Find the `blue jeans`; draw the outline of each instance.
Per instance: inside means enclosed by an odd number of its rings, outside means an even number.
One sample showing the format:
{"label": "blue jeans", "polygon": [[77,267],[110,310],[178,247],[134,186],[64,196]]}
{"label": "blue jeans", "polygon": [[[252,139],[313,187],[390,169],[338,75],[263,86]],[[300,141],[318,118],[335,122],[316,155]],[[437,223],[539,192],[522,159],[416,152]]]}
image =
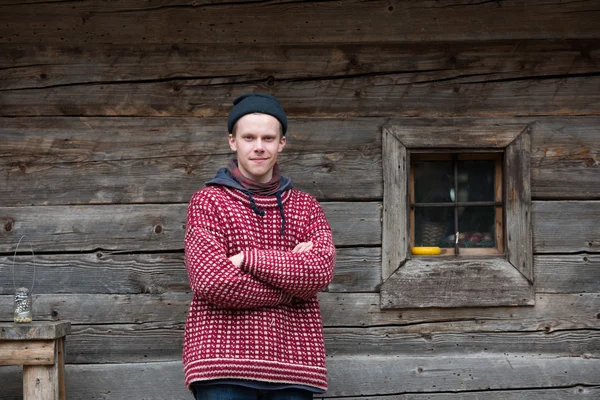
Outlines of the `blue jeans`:
{"label": "blue jeans", "polygon": [[196,400],[309,400],[313,399],[313,393],[309,391],[295,388],[275,390],[261,390],[237,385],[221,384],[201,386],[194,386],[194,395]]}

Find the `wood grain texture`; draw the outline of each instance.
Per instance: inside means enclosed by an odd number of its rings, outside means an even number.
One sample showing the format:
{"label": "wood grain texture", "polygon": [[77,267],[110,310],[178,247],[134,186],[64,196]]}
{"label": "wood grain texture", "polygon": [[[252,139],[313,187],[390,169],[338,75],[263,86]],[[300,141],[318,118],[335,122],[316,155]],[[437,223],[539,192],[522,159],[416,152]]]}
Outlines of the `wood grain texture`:
{"label": "wood grain texture", "polygon": [[[190,291],[185,265],[183,251],[170,253],[114,254],[108,252],[98,251],[93,253],[75,254],[50,254],[36,255],[34,260],[29,256],[16,257],[12,256],[0,256],[0,282],[12,282],[13,258],[15,262],[15,275],[17,286],[32,278],[35,260],[36,270],[35,294],[159,294]],[[381,268],[381,249],[373,247],[337,248],[335,276],[327,290],[331,292],[375,292],[380,284]],[[14,295],[14,288],[9,285],[0,285],[0,295]]]}
{"label": "wood grain texture", "polygon": [[336,262],[334,278],[327,290],[329,293],[340,292],[349,292],[353,293],[364,292],[377,292],[381,283],[382,263],[381,248],[377,247],[360,247],[356,248],[340,248],[336,250]]}
{"label": "wood grain texture", "polygon": [[59,399],[58,368],[56,364],[51,366],[41,365],[27,365],[23,367],[23,400],[52,400]]}
{"label": "wood grain texture", "polygon": [[[183,253],[133,254],[115,254],[99,251],[95,253],[83,254],[36,255],[36,294],[160,294],[189,291],[188,279],[183,262]],[[600,293],[600,261],[594,253],[580,255],[534,255],[536,291],[542,293]],[[378,292],[381,281],[381,249],[376,247],[337,248],[335,276],[327,291],[332,293],[337,292],[351,293],[366,292]],[[30,257],[17,257],[15,265],[17,266],[17,284],[25,281],[33,272],[33,264]],[[12,279],[12,266],[13,256],[0,256],[0,281],[7,282]],[[15,289],[8,285],[1,285],[0,294],[11,295]]]}
{"label": "wood grain texture", "polygon": [[387,128],[382,129],[382,155],[384,188],[383,199],[382,244],[382,281],[384,282],[394,274],[405,260],[407,256],[409,247],[408,218],[408,159],[406,147],[394,136],[393,131]]}
{"label": "wood grain texture", "polygon": [[[557,386],[563,392],[573,387],[573,398],[586,398],[582,392],[576,397],[577,387],[598,386],[598,370],[600,362],[596,359],[584,359],[576,357],[549,357],[493,354],[495,355],[463,357],[459,356],[435,357],[420,357],[395,355],[367,357],[335,357],[328,360],[330,389],[323,397],[350,396],[397,395],[419,392],[436,395],[447,392],[479,391],[481,396],[485,396],[487,391],[519,394],[532,390],[551,389]],[[184,386],[181,361],[157,363],[86,365],[67,365],[66,379],[69,396],[77,398],[126,398],[133,393],[145,399],[163,399],[166,392],[170,399],[188,399],[190,394]],[[11,369],[2,374],[3,381],[11,382],[18,372]],[[12,393],[0,394],[2,400],[13,399]],[[364,379],[353,378],[358,372]]]}
{"label": "wood grain texture", "polygon": [[[385,395],[376,397],[377,400],[484,400],[505,400],[509,399],[520,400],[561,400],[584,399],[596,399],[600,394],[600,387],[594,386],[576,386],[569,388],[528,389],[524,390],[498,390],[490,391],[484,390],[480,391],[449,393],[451,392],[418,394],[419,393]],[[356,397],[352,396],[342,398],[345,400],[364,400],[364,397]]]}
{"label": "wood grain texture", "polygon": [[[145,205],[58,206],[36,207],[0,207],[0,229],[4,228],[3,235],[0,235],[0,252],[12,254],[21,235],[27,235],[32,241],[35,252],[58,251],[91,251],[100,250],[114,252],[182,250],[188,204]],[[332,227],[334,241],[337,246],[368,246],[381,244],[381,202],[331,202],[322,204],[329,223]]]}
{"label": "wood grain texture", "polygon": [[[328,360],[330,387],[327,394],[331,396],[342,396],[407,393],[408,392],[429,393],[462,390],[477,390],[556,387],[570,387],[581,383],[586,384],[597,385],[599,380],[600,361],[596,359],[572,358],[548,358],[536,356],[494,354],[489,356],[473,356],[413,357],[401,355],[345,358],[332,358]],[[357,376],[362,379],[350,378]]]}
{"label": "wood grain texture", "polygon": [[[482,79],[493,80],[533,79],[554,76],[572,76],[597,73],[600,47],[597,40],[557,40],[484,41],[458,42],[453,41],[410,43],[371,43],[367,46],[353,42],[334,44],[313,43],[309,45],[251,44],[238,44],[206,45],[179,43],[153,44],[93,44],[71,45],[42,42],[38,44],[3,44],[0,56],[0,90],[36,89],[104,83],[108,85],[123,83],[179,82],[185,84],[186,80],[205,85],[264,82],[276,87],[281,81],[292,80],[314,81],[325,78],[346,78],[366,76],[395,77],[398,83],[449,82],[475,82]],[[227,99],[212,99],[212,112],[225,117],[231,104]]]}
{"label": "wood grain texture", "polygon": [[327,328],[325,334],[326,348],[328,357],[356,356],[382,356],[400,354],[404,356],[422,356],[433,357],[459,355],[484,357],[495,354],[503,354],[509,357],[517,355],[535,356],[580,357],[597,358],[600,352],[600,339],[594,330],[568,330],[549,333],[545,331],[519,332],[432,332],[426,328],[418,329],[414,325],[405,327],[357,328]]}
{"label": "wood grain texture", "polygon": [[[9,156],[0,168],[7,205],[19,206],[30,205],[31,201],[45,205],[56,204],[66,205],[73,204],[148,203],[187,202],[195,192],[203,188],[205,183],[214,177],[218,169],[224,167],[234,157],[229,154],[215,155],[179,156],[131,160],[87,162],[21,161]],[[284,154],[277,162],[296,188],[310,193],[322,200],[364,201],[376,199],[381,190],[381,163],[379,154],[365,155],[358,152],[341,150],[337,152],[297,154]],[[46,194],[40,198],[39,193]]]}
{"label": "wood grain texture", "polygon": [[89,44],[51,44],[47,37],[43,44],[6,44],[0,58],[0,115],[5,116],[193,116],[198,117],[227,116],[235,96],[248,91],[269,92],[281,99],[287,113],[292,116],[340,117],[355,116],[458,116],[599,115],[598,62],[600,51],[597,40],[536,40],[489,42],[371,43],[367,46],[354,43],[335,44],[287,45],[214,45],[158,44],[142,45],[110,43],[98,46]]}
{"label": "wood grain texture", "polygon": [[281,98],[288,114],[296,116],[381,116],[502,115],[598,115],[597,62],[600,52],[597,40],[514,41],[488,42],[370,43],[368,47],[355,42],[342,44],[280,45],[270,42],[264,45],[192,45],[170,41],[166,44],[119,44],[113,41],[105,45],[75,44],[53,44],[47,39],[39,44],[5,44],[0,55],[0,115],[177,116],[227,116],[235,96],[248,91],[267,91]]}
{"label": "wood grain texture", "polygon": [[[526,332],[439,332],[407,326],[407,327],[362,328],[325,328],[325,344],[328,357],[347,356],[365,356],[399,354],[407,356],[425,356],[434,357],[451,355],[482,356],[497,353],[512,356],[516,354],[533,356],[540,355],[559,357],[579,357],[598,358],[600,354],[600,339],[594,330],[572,330],[553,332],[540,331]],[[67,364],[125,363],[180,361],[183,345],[183,323],[174,325],[147,323],[139,324],[84,325],[75,327],[67,342]]]}
{"label": "wood grain texture", "polygon": [[176,116],[199,117],[223,116],[230,108],[231,101],[240,94],[248,92],[266,92],[279,98],[290,117],[408,117],[421,116],[434,118],[462,116],[485,117],[538,116],[600,116],[600,77],[596,73],[567,76],[531,77],[503,80],[470,77],[438,80],[431,72],[409,78],[400,73],[381,76],[367,74],[344,79],[333,77],[311,80],[258,81],[242,84],[204,84],[189,80],[138,82],[122,82],[114,85],[110,82],[3,91],[0,100],[0,116],[13,117],[56,116],[120,116],[169,117]]}
{"label": "wood grain texture", "polygon": [[71,327],[70,322],[64,321],[54,321],[50,322],[35,321],[25,324],[18,324],[13,322],[9,323],[0,323],[0,340],[50,340],[59,338],[69,334]]}
{"label": "wood grain texture", "polygon": [[[228,146],[225,119],[175,119],[77,118],[42,118],[26,121],[15,119],[3,119],[4,129],[0,129],[0,136],[6,144],[0,152],[0,192],[6,205],[56,204],[109,203],[185,202],[234,156]],[[381,190],[381,170],[379,142],[369,130],[376,129],[370,121],[350,119],[342,121],[291,120],[287,146],[279,161],[285,175],[291,178],[295,187],[313,194],[320,199],[366,200],[379,197]]]}
{"label": "wood grain texture", "polygon": [[[180,362],[155,363],[120,365],[68,366],[69,388],[74,395],[88,396],[83,398],[118,399],[132,395],[133,391],[126,391],[133,386],[121,384],[126,379],[133,385],[139,386],[135,393],[149,400],[163,400],[166,393],[173,400],[188,400],[192,394],[182,386],[183,374]],[[406,389],[399,382],[400,376],[387,386],[396,390],[396,394],[372,396],[372,398],[384,400],[479,400],[483,399],[498,400],[514,399],[525,400],[579,400],[596,399],[600,393],[600,385],[576,385],[565,388],[513,388],[489,390],[485,389],[480,390],[448,392],[404,393]],[[12,367],[0,368],[0,376],[3,381],[5,390],[0,393],[0,400],[22,400],[22,392],[20,371]],[[323,395],[317,395],[314,399],[334,399],[339,397],[327,393]],[[350,400],[366,399],[358,395],[342,398]],[[88,385],[84,386],[79,380],[88,380]],[[335,385],[343,385],[345,381],[341,381]]]}
{"label": "wood grain texture", "polygon": [[[184,202],[226,161],[229,150],[225,140],[214,140],[223,134],[224,119],[162,118],[0,118],[0,138],[3,144],[0,151],[0,194],[4,206],[77,204],[121,202]],[[420,133],[416,138],[425,138],[428,131],[435,131],[434,139],[421,145],[440,143],[473,146],[472,136],[492,147],[503,137],[511,138],[513,134],[528,126],[532,126],[531,177],[532,197],[544,199],[600,199],[600,182],[597,178],[600,155],[598,117],[573,117],[569,118],[511,118],[503,119],[455,118],[445,119],[405,118],[291,119],[288,143],[282,157],[283,173],[291,177],[296,187],[308,191],[321,200],[378,199],[383,197],[381,158],[381,125],[388,124]],[[409,141],[405,134],[402,140]]]}
{"label": "wood grain texture", "polygon": [[[536,307],[505,307],[408,309],[400,311],[394,310],[382,310],[379,305],[379,293],[319,293],[319,299],[325,327],[372,327],[385,325],[414,326],[416,330],[449,331],[512,331],[543,330],[549,332],[568,329],[600,329],[600,319],[597,315],[600,308],[600,295],[596,293],[566,294],[536,294]],[[83,294],[38,295],[34,299],[34,314],[39,321],[65,319],[76,321],[77,325],[102,324],[139,324],[148,323],[177,325],[184,323],[191,299],[192,293],[170,293],[162,295],[117,295]],[[0,299],[0,321],[12,321],[11,296],[3,295]]]}
{"label": "wood grain texture", "polygon": [[567,253],[586,252],[595,253],[600,251],[600,225],[597,218],[600,214],[600,201],[548,201],[546,202],[533,202],[533,219],[534,251],[538,253]]}
{"label": "wood grain texture", "polygon": [[532,195],[534,199],[600,199],[600,193],[600,132],[600,118],[590,117],[591,118],[558,119],[550,118],[536,121],[532,127],[531,172]]}
{"label": "wood grain texture", "polygon": [[26,340],[12,341],[0,340],[0,365],[51,365],[56,362],[55,357],[56,355],[55,340]]}
{"label": "wood grain texture", "polygon": [[562,255],[541,255],[534,257],[534,264],[536,292],[543,293],[600,293],[600,256],[595,254],[584,254]]}
{"label": "wood grain texture", "polygon": [[465,260],[457,261],[450,259],[439,259],[422,260],[416,256],[406,262],[382,285],[380,303],[382,308],[415,308],[438,307],[447,308],[493,306],[535,306],[534,290],[533,285],[527,280],[508,262],[504,259]]}
{"label": "wood grain texture", "polygon": [[251,2],[229,3],[225,2],[151,1],[141,4],[130,0],[116,3],[78,2],[47,2],[30,4],[10,3],[3,6],[0,21],[0,43],[64,43],[73,45],[89,43],[141,44],[146,43],[250,44],[261,43],[327,43],[420,42],[435,41],[547,39],[596,38],[600,36],[600,31],[596,22],[597,3],[593,0],[580,2],[542,3],[531,0],[501,3],[464,3],[454,0],[440,4],[432,0],[426,1],[361,2],[356,0],[341,2],[281,2],[262,4]]}
{"label": "wood grain texture", "polygon": [[454,330],[461,332],[478,330],[499,330],[503,331],[540,330],[552,331],[580,327],[600,327],[600,319],[598,315],[599,294],[536,294],[536,307],[493,307],[471,308],[443,308],[388,310],[381,310],[379,294],[364,293],[360,294],[324,293],[319,296],[325,327],[363,327],[389,325],[414,326],[416,331],[441,329],[445,331]]}
{"label": "wood grain texture", "polygon": [[531,149],[531,129],[528,127],[507,146],[504,156],[504,208],[504,213],[505,250],[507,254],[507,259],[529,282],[533,282],[533,257],[531,179],[531,163],[530,159]]}

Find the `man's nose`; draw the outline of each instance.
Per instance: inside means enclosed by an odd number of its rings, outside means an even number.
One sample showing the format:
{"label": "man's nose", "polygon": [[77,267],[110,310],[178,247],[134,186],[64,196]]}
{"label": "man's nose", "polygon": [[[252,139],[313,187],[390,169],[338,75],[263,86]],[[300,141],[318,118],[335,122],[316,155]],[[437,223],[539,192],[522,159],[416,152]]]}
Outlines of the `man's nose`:
{"label": "man's nose", "polygon": [[255,145],[254,150],[256,151],[260,151],[260,152],[264,151],[263,143],[261,139],[259,139],[255,141]]}

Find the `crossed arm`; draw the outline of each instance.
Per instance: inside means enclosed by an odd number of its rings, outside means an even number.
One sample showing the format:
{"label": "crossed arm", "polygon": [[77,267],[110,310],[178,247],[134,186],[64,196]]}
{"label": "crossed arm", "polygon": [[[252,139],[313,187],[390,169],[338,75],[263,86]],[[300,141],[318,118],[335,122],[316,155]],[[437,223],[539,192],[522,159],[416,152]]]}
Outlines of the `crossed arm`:
{"label": "crossed arm", "polygon": [[185,241],[185,261],[191,286],[194,292],[210,303],[225,308],[249,309],[290,303],[298,299],[309,299],[329,284],[333,275],[333,266],[335,262],[335,252],[329,227],[326,223],[310,235],[305,242],[298,243],[292,251],[277,251],[252,249],[227,257],[227,242],[215,213],[209,202],[192,200],[188,213],[188,222]]}

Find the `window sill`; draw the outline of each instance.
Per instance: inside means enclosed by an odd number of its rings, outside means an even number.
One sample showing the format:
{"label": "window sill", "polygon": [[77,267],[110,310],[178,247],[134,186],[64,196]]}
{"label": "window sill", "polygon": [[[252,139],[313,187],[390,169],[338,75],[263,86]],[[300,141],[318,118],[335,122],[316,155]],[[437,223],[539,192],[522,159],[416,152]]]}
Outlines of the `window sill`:
{"label": "window sill", "polygon": [[439,307],[449,308],[454,307],[520,306],[531,306],[535,305],[533,285],[509,262],[502,258],[468,259],[464,258],[451,260],[447,257],[438,260],[433,257],[418,257],[418,259],[408,259],[402,267],[381,286],[381,308],[416,308]]}

